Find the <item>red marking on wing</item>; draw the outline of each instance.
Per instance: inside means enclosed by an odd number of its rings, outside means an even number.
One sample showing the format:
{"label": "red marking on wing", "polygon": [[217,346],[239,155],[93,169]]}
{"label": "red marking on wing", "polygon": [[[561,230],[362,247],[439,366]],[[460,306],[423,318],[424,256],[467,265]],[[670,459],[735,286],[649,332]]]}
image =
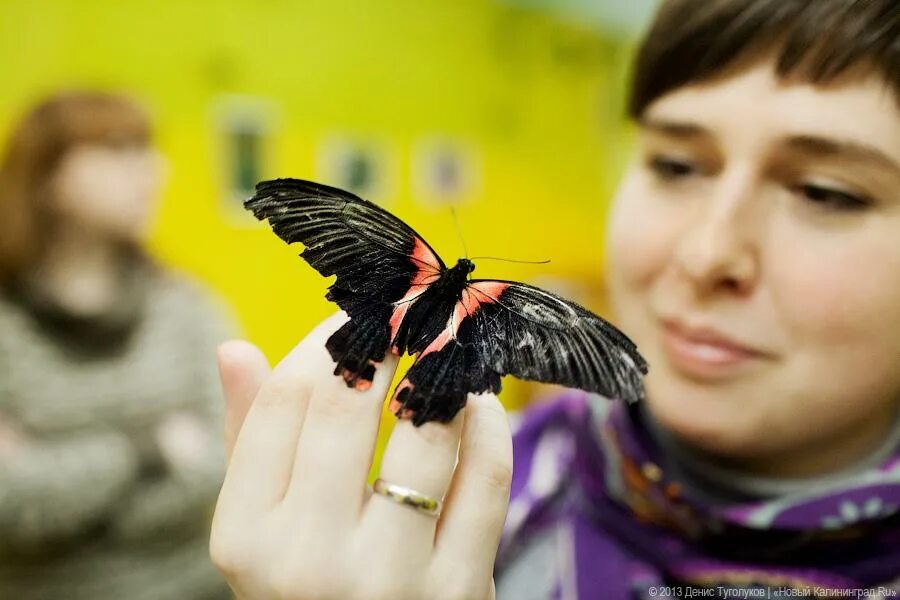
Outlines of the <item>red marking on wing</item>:
{"label": "red marking on wing", "polygon": [[455,336],[461,322],[467,315],[466,308],[463,302],[457,302],[453,313],[448,321],[446,326],[417,357],[418,360],[430,353],[439,351],[445,347]]}
{"label": "red marking on wing", "polygon": [[[510,284],[503,282],[480,282],[468,285],[462,292],[461,299],[457,302],[445,328],[441,332],[416,358],[417,361],[429,353],[439,351],[455,338],[461,323],[464,319],[473,315],[484,305],[498,302],[501,295]],[[400,418],[410,418],[414,415],[414,411],[404,408],[403,404],[398,398],[402,391],[406,389],[412,390],[414,386],[405,377],[396,388],[389,404],[389,410]],[[398,304],[391,319],[392,335],[396,333],[396,329],[411,302],[403,304]],[[431,283],[419,283],[420,291],[416,291],[417,285],[412,286],[405,297],[413,297],[425,289]]]}
{"label": "red marking on wing", "polygon": [[355,373],[347,369],[342,369],[341,375],[345,381],[359,391],[365,391],[371,388],[372,384],[372,381],[360,377]]}
{"label": "red marking on wing", "polygon": [[398,354],[397,350],[393,343],[403,319],[415,298],[425,291],[427,287],[436,281],[441,276],[441,265],[434,253],[420,238],[416,237],[413,251],[411,257],[418,266],[418,270],[411,280],[410,287],[401,299],[394,303],[395,307],[389,322],[390,328],[391,350],[394,354]]}
{"label": "red marking on wing", "polygon": [[[419,283],[411,286],[401,299],[394,303],[394,309],[389,321],[391,346],[392,352],[397,353],[396,349],[393,345],[394,340],[404,317],[417,296],[424,292],[431,283]],[[439,275],[431,275],[431,277],[439,277]]]}
{"label": "red marking on wing", "polygon": [[393,394],[389,404],[389,410],[400,418],[409,418],[414,414],[412,410],[403,408],[403,404],[398,399],[399,394],[405,389],[412,390],[414,386],[408,380],[404,378],[398,385]]}
{"label": "red marking on wing", "polygon": [[414,247],[411,256],[412,259],[420,264],[420,271],[425,270],[433,273],[441,271],[441,264],[438,258],[423,240],[418,237],[414,237]]}
{"label": "red marking on wing", "polygon": [[478,293],[478,304],[488,304],[497,302],[504,291],[509,287],[510,283],[498,281],[481,281],[467,285],[466,291],[473,291]]}
{"label": "red marking on wing", "polygon": [[495,303],[509,284],[504,282],[479,282],[469,285],[463,290],[461,300],[457,302],[444,330],[419,354],[418,359],[430,353],[439,351],[445,347],[451,340],[455,339],[460,325],[464,319],[476,313],[482,305]]}

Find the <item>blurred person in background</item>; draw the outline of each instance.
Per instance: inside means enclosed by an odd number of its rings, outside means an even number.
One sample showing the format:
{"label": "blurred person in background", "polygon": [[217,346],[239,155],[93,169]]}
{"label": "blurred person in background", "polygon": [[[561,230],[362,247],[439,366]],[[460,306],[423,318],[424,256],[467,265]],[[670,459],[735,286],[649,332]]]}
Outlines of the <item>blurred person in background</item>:
{"label": "blurred person in background", "polygon": [[207,551],[208,521],[221,478],[223,456],[218,434],[221,393],[214,367],[214,348],[232,330],[220,309],[198,286],[156,266],[140,247],[161,183],[163,160],[152,144],[149,119],[137,105],[125,97],[91,90],[57,94],[37,106],[15,127],[0,166],[0,597],[19,600],[200,599],[229,597],[227,588],[209,560]]}
{"label": "blurred person in background", "polygon": [[220,348],[220,367],[227,399],[226,447],[232,455],[214,520],[210,552],[241,599],[289,598],[546,599],[617,600],[658,597],[690,598],[693,588],[706,588],[697,598],[895,595],[900,585],[900,105],[900,5],[894,0],[667,0],[638,52],[629,110],[638,127],[638,146],[614,202],[608,236],[610,290],[619,323],[648,359],[647,401],[633,405],[574,392],[528,410],[511,438],[502,407],[494,396],[473,396],[451,424],[397,422],[381,462],[380,477],[445,502],[439,519],[366,490],[378,420],[397,361],[387,356],[368,391],[347,390],[323,345],[344,318],[338,315],[319,326],[271,372],[255,348],[237,341]]}

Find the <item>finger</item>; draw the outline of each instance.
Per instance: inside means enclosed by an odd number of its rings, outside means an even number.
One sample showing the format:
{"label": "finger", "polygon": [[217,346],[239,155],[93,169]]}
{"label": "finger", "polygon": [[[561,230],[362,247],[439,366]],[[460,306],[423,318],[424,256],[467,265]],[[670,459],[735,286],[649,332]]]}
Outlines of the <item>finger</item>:
{"label": "finger", "polygon": [[470,395],[467,403],[465,423],[460,447],[459,460],[440,520],[435,545],[434,564],[436,569],[445,569],[448,574],[456,571],[459,564],[467,564],[467,576],[473,577],[476,583],[490,580],[508,506],[513,462],[511,434],[505,411],[494,394]]}
{"label": "finger", "polygon": [[[456,460],[465,414],[461,410],[452,421],[446,424],[430,422],[416,428],[409,419],[401,419],[396,422],[383,457],[379,475],[385,482],[404,486],[438,500],[442,499],[448,488]],[[429,560],[434,541],[436,518],[374,493],[364,511],[362,526],[363,535],[386,549],[383,558],[389,562],[401,560],[408,565],[411,560]],[[389,549],[402,553],[403,557],[393,556]]]}
{"label": "finger", "polygon": [[382,363],[378,364],[370,388],[361,391],[347,386],[343,378],[333,374],[335,363],[323,346],[315,358],[311,358],[321,375],[316,379],[297,449],[291,482],[284,502],[296,505],[301,514],[316,514],[319,521],[326,518],[338,523],[355,525],[360,517],[367,477],[371,466],[383,404],[397,366],[396,356],[388,354]]}
{"label": "finger", "polygon": [[235,441],[248,411],[264,380],[270,372],[268,361],[261,351],[251,343],[240,340],[231,340],[220,345],[217,352],[218,367],[225,400],[224,440],[227,458],[231,456]]}
{"label": "finger", "polygon": [[262,384],[245,418],[236,440],[216,511],[235,510],[250,513],[267,511],[282,500],[289,481],[298,439],[316,373],[312,371],[310,358],[316,356],[328,338],[347,318],[344,313],[338,313],[323,322],[305,337],[275,368]]}

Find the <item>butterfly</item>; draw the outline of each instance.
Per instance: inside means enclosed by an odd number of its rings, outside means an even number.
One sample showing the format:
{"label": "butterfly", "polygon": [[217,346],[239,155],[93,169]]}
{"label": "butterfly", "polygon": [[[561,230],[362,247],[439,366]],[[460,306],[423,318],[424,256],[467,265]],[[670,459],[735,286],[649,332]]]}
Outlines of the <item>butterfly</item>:
{"label": "butterfly", "polygon": [[347,385],[363,391],[371,386],[376,369],[388,353],[415,355],[415,361],[395,389],[390,402],[390,411],[418,426],[429,421],[448,422],[464,407],[468,393],[499,392],[503,375],[573,387],[633,402],[643,398],[642,377],[648,369],[635,344],[615,326],[584,308],[547,291],[514,281],[469,278],[476,265],[464,257],[449,269],[426,241],[404,222],[377,205],[341,189],[299,179],[278,179],[260,182],[244,206],[260,220],[267,220],[275,233],[288,244],[299,242],[305,246],[300,255],[324,277],[337,276],[325,295],[351,318],[327,340],[326,347],[336,364],[334,374],[342,376]]}

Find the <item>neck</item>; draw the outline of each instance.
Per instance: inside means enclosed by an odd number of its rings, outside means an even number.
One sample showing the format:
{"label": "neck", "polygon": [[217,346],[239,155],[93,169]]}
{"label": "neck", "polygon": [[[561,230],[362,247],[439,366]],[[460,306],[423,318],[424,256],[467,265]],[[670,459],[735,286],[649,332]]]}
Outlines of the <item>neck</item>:
{"label": "neck", "polygon": [[121,249],[113,242],[74,226],[63,226],[55,229],[51,237],[53,242],[47,247],[34,272],[33,282],[60,307],[71,313],[81,315],[92,315],[106,312],[116,303],[122,285],[121,272]]}
{"label": "neck", "polygon": [[828,487],[838,482],[856,477],[862,472],[883,463],[900,444],[900,414],[894,412],[881,418],[879,427],[862,432],[858,426],[854,431],[835,437],[847,441],[843,444],[824,442],[775,454],[742,459],[721,456],[698,448],[680,439],[657,422],[645,404],[639,407],[649,432],[661,449],[665,468],[700,496],[715,502],[740,500],[750,498],[769,498],[794,493],[806,493],[820,486]]}
{"label": "neck", "polygon": [[774,478],[808,478],[847,472],[856,472],[885,459],[900,442],[900,414],[892,407],[887,407],[886,412],[871,415],[867,423],[852,423],[841,433],[833,434],[829,440],[818,440],[775,455],[732,459],[718,459],[722,467],[731,468],[759,476]]}

